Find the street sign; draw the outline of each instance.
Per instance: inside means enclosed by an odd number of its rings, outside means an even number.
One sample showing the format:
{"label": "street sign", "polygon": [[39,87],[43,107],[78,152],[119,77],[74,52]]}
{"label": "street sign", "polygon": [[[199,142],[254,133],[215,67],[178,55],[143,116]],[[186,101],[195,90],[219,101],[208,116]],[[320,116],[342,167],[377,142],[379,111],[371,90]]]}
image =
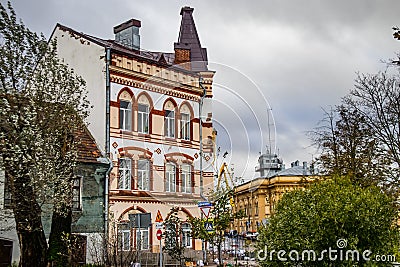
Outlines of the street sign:
{"label": "street sign", "polygon": [[207,201],[202,201],[204,202],[198,202],[198,207],[211,207],[212,205],[213,204]]}
{"label": "street sign", "polygon": [[131,228],[144,228],[151,227],[151,213],[138,213],[134,214],[130,214],[128,215],[129,217]]}
{"label": "street sign", "polygon": [[156,236],[158,240],[161,240],[162,236],[162,230],[160,229],[158,229],[156,233]]}
{"label": "street sign", "polygon": [[164,221],[163,220],[162,216],[160,212],[160,210],[158,210],[157,215],[155,221],[156,222],[160,223]]}
{"label": "street sign", "polygon": [[232,198],[230,198],[230,206],[233,207],[235,206],[234,201],[234,199]]}
{"label": "street sign", "polygon": [[208,219],[210,210],[211,207],[200,207],[201,212],[202,212],[207,219]]}
{"label": "street sign", "polygon": [[207,232],[210,233],[214,232],[213,222],[209,221],[205,221],[207,222],[204,222],[204,226]]}
{"label": "street sign", "polygon": [[163,227],[163,223],[160,223],[156,222],[155,227],[157,229],[162,229]]}

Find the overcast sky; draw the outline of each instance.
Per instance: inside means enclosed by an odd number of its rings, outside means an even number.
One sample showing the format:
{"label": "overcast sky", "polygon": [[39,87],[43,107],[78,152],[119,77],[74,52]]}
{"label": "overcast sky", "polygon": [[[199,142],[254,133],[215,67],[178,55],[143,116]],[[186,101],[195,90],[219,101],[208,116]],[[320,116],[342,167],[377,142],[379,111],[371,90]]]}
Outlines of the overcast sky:
{"label": "overcast sky", "polygon": [[[31,29],[43,33],[48,38],[57,22],[82,32],[106,39],[113,39],[113,27],[133,17],[142,21],[141,36],[141,47],[147,50],[173,52],[173,43],[177,41],[180,23],[180,7],[185,6],[195,7],[194,17],[202,45],[207,48],[210,67],[216,71],[214,90],[215,94],[214,113],[215,124],[219,131],[221,151],[230,151],[230,162],[235,164],[235,176],[252,177],[259,150],[264,152],[269,140],[273,142],[288,167],[293,160],[310,161],[316,150],[311,145],[305,133],[314,127],[322,117],[322,109],[339,103],[340,99],[352,88],[356,72],[374,73],[386,67],[381,61],[395,56],[395,52],[400,50],[400,43],[392,38],[392,27],[400,24],[400,1],[336,0],[289,1],[281,0],[252,1],[220,0],[177,1],[155,0],[151,1],[123,0],[118,1],[90,0],[71,1],[45,0],[13,0],[13,5],[17,13]],[[268,131],[268,120],[276,126],[276,130]],[[266,114],[271,107],[273,118]]]}

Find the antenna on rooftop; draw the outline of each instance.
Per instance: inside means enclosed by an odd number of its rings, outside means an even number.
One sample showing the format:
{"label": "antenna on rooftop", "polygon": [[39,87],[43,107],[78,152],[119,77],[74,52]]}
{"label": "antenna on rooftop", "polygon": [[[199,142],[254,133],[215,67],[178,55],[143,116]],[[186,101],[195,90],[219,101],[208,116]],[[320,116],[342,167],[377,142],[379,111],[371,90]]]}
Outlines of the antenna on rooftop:
{"label": "antenna on rooftop", "polygon": [[272,153],[271,144],[271,131],[270,127],[271,129],[270,118],[270,113],[272,110],[272,108],[269,108],[267,114],[268,131],[268,144],[269,148],[268,149],[268,153],[270,154]]}

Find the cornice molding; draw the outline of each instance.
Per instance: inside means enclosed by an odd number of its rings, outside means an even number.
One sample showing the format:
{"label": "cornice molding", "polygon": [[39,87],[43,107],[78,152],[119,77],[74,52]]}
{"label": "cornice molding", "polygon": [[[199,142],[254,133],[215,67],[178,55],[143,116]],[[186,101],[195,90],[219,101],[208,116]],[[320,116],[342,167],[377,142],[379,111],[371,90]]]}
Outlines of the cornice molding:
{"label": "cornice molding", "polygon": [[117,83],[123,85],[130,86],[166,95],[170,96],[198,102],[200,101],[203,90],[199,88],[192,86],[168,80],[162,78],[141,73],[125,69],[120,67],[114,66],[110,66],[110,72],[111,70],[110,78],[111,82]]}

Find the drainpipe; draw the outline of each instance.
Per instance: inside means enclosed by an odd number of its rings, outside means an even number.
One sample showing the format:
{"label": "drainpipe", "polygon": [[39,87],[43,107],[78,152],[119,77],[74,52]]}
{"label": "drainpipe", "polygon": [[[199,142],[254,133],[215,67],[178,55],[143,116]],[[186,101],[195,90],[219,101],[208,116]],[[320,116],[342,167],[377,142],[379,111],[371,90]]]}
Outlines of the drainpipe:
{"label": "drainpipe", "polygon": [[105,147],[106,157],[109,163],[109,167],[106,173],[104,189],[105,191],[105,207],[104,222],[105,220],[104,232],[105,236],[104,241],[104,246],[105,250],[104,252],[105,260],[107,260],[108,256],[107,242],[109,237],[108,228],[109,199],[109,175],[113,167],[112,161],[110,158],[110,73],[109,68],[111,60],[111,50],[109,46],[106,49],[106,134]]}
{"label": "drainpipe", "polygon": [[[199,85],[203,90],[203,94],[199,103],[199,130],[200,150],[200,196],[203,200],[207,201],[207,199],[204,195],[203,180],[203,143],[202,138],[203,140],[202,129],[202,114],[203,102],[206,95],[206,89],[203,87],[202,83],[203,81],[201,75],[199,78]],[[203,263],[205,263],[207,259],[206,248],[206,244],[203,239],[202,242],[202,253]],[[203,219],[203,215],[201,212],[201,219]]]}
{"label": "drainpipe", "polygon": [[202,114],[203,102],[206,95],[206,90],[203,86],[202,82],[203,82],[201,75],[199,78],[199,85],[203,90],[203,94],[200,101],[199,106],[199,119],[200,117],[199,124],[199,129],[200,149],[200,197],[205,200],[207,200],[208,199],[204,196],[203,179],[203,143],[202,138],[203,140],[202,127]]}

